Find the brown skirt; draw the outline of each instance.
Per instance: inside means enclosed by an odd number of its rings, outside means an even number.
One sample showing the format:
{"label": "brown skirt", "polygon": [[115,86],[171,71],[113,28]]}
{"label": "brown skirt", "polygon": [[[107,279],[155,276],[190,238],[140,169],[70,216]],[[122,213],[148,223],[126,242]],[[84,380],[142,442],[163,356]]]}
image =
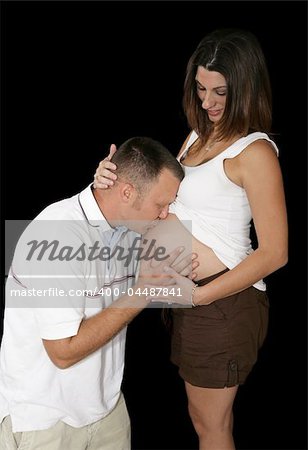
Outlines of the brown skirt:
{"label": "brown skirt", "polygon": [[[171,361],[179,367],[179,374],[186,381],[195,386],[213,388],[229,387],[244,383],[257,359],[258,350],[263,343],[267,333],[269,304],[267,294],[253,287],[225,298],[217,300],[210,304],[193,308],[173,308],[168,311],[172,315],[171,342]],[[198,281],[198,285],[205,285],[228,270],[228,269]]]}

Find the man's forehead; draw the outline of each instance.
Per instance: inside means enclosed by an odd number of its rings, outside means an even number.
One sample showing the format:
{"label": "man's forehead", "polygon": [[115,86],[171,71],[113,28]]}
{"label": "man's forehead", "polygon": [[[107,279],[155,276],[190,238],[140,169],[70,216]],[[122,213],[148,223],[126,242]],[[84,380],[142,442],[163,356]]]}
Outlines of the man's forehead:
{"label": "man's forehead", "polygon": [[174,196],[178,189],[180,184],[180,180],[171,174],[170,177],[165,177],[160,179],[158,183],[155,184],[151,190],[153,194],[157,197],[164,199],[164,198],[167,199]]}

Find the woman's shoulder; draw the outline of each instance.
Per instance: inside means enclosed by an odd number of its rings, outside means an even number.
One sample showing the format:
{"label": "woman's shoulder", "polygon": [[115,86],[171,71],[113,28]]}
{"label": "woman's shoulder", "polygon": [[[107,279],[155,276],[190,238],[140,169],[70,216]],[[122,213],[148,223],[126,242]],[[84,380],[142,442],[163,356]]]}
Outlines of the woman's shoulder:
{"label": "woman's shoulder", "polygon": [[242,155],[248,155],[252,154],[253,155],[257,153],[260,156],[264,154],[265,155],[268,153],[273,154],[278,157],[279,151],[277,146],[275,142],[265,133],[253,133],[248,136],[248,140],[247,145],[243,150]]}
{"label": "woman's shoulder", "polygon": [[239,154],[237,158],[239,166],[243,171],[249,173],[252,178],[255,173],[261,172],[266,173],[267,169],[273,170],[274,168],[279,166],[278,159],[278,152],[270,139],[269,140],[261,138],[262,139],[257,139],[252,142]]}
{"label": "woman's shoulder", "polygon": [[270,151],[272,153],[277,157],[279,155],[279,151],[277,146],[275,142],[265,133],[261,132],[255,132],[247,135],[239,139],[231,146],[229,150],[233,157],[244,158],[248,155],[253,154],[256,152],[261,153]]}

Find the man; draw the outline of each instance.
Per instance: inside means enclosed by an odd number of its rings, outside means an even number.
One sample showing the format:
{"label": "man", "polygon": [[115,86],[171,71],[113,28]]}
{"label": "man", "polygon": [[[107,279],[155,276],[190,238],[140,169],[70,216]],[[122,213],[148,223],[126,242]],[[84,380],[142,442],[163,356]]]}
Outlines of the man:
{"label": "man", "polygon": [[112,188],[105,191],[87,188],[78,195],[53,204],[42,211],[23,233],[17,245],[6,287],[6,304],[0,366],[0,449],[7,450],[21,448],[47,450],[82,450],[87,449],[126,450],[130,448],[130,425],[125,403],[120,388],[123,374],[126,325],[149,303],[143,289],[148,282],[160,284],[165,280],[161,274],[164,266],[172,264],[183,276],[188,274],[189,257],[176,264],[182,249],[177,249],[168,255],[163,255],[163,249],[152,249],[157,256],[155,265],[150,260],[150,248],[144,249],[138,279],[135,283],[138,261],[142,258],[135,241],[158,220],[166,218],[169,205],[175,198],[183,172],[178,162],[160,143],[148,138],[132,138],[124,143],[113,156],[118,168],[118,180]]}

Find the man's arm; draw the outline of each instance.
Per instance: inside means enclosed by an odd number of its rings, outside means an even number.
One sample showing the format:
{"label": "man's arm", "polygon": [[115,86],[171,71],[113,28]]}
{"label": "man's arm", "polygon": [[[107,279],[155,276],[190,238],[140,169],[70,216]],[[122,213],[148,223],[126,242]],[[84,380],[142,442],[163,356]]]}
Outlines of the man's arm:
{"label": "man's arm", "polygon": [[49,357],[56,366],[62,369],[65,369],[73,365],[97,350],[108,342],[136,316],[143,309],[147,306],[148,302],[144,295],[139,295],[135,293],[139,287],[141,292],[143,287],[139,282],[134,288],[134,295],[130,296],[127,295],[122,297],[111,306],[105,309],[96,315],[82,321],[79,328],[77,335],[67,338],[55,340],[49,340],[43,339],[44,345]]}
{"label": "man's arm", "polygon": [[107,343],[139,313],[147,306],[149,302],[143,293],[145,285],[151,283],[154,285],[169,284],[172,278],[163,270],[165,266],[172,266],[179,273],[185,276],[195,268],[198,263],[195,259],[196,255],[190,254],[175,264],[175,262],[185,249],[184,247],[179,247],[170,253],[168,259],[153,267],[153,260],[143,260],[140,267],[140,271],[137,284],[134,286],[133,295],[127,295],[123,296],[116,301],[109,307],[100,312],[96,315],[81,321],[78,333],[74,336],[61,339],[51,340],[43,339],[44,346],[50,358],[55,365],[62,369],[68,368],[94,352]]}

